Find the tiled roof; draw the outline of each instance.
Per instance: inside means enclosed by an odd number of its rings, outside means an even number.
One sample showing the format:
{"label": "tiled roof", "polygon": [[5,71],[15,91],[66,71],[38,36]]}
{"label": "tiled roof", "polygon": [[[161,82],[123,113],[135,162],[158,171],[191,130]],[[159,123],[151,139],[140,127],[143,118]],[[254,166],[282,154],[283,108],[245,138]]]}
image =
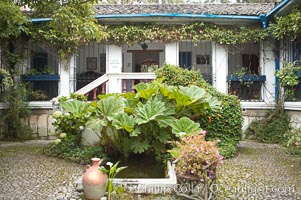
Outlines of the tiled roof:
{"label": "tiled roof", "polygon": [[121,5],[95,5],[96,14],[102,15],[135,14],[149,14],[153,13],[168,14],[205,14],[228,15],[240,15],[257,16],[261,14],[266,14],[273,9],[275,5],[272,3],[253,3],[251,4],[157,4],[155,5],[151,4]]}

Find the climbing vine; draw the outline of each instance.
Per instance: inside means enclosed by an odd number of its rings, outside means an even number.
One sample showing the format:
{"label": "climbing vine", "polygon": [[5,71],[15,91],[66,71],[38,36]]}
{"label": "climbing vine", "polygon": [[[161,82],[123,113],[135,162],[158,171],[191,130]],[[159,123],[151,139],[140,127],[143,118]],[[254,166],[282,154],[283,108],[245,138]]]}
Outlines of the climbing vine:
{"label": "climbing vine", "polygon": [[0,68],[0,76],[2,76],[2,78],[1,82],[3,85],[4,89],[8,89],[9,87],[13,86],[13,80],[9,72],[6,70],[2,68]]}
{"label": "climbing vine", "polygon": [[14,38],[19,36],[22,30],[21,25],[23,25],[27,23],[27,19],[20,10],[19,7],[6,1],[1,1],[0,6],[0,40],[14,37]]}
{"label": "climbing vine", "polygon": [[277,17],[275,23],[271,24],[270,23],[269,30],[274,38],[279,39],[283,39],[281,38],[288,37],[292,39],[292,40],[297,39],[301,40],[301,12],[300,8],[296,7],[292,9],[292,10],[289,14],[285,16]]}
{"label": "climbing vine", "polygon": [[108,40],[117,44],[132,44],[138,42],[142,42],[147,40],[151,41],[155,41],[157,40],[167,42],[185,40],[185,39],[195,41],[193,42],[202,41],[214,41],[220,44],[230,44],[247,43],[251,41],[259,41],[267,37],[268,33],[259,27],[243,27],[221,26],[216,25],[212,24],[208,24],[201,22],[196,23],[177,25],[148,24],[139,24],[131,25],[127,24],[123,25],[109,25],[105,27],[104,31],[108,33]]}
{"label": "climbing vine", "polygon": [[51,7],[47,10],[51,13],[47,16],[53,19],[48,23],[40,23],[34,24],[30,27],[31,35],[34,39],[39,40],[45,41],[53,45],[58,51],[60,58],[66,60],[81,46],[88,43],[89,41],[94,40],[99,41],[106,38],[106,33],[102,30],[102,26],[97,23],[97,20],[92,17],[94,14],[93,9],[94,1],[74,0],[69,0],[67,3],[57,6],[57,9],[53,10],[54,5],[51,4]]}

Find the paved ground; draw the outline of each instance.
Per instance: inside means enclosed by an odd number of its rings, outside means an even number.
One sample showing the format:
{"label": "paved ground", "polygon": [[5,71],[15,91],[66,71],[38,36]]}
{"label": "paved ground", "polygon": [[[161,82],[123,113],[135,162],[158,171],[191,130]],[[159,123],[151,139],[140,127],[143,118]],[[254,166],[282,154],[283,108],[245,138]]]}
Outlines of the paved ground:
{"label": "paved ground", "polygon": [[220,199],[262,199],[267,200],[271,199],[276,200],[294,200],[301,199],[301,159],[292,157],[286,154],[280,146],[273,144],[265,144],[249,141],[242,141],[239,146],[239,154],[235,157],[231,159],[225,160],[225,164],[218,170],[218,185],[220,193],[219,194]]}
{"label": "paved ground", "polygon": [[48,141],[29,141],[31,142],[19,143],[0,143],[0,200],[37,200],[41,199],[45,200],[64,199],[77,199],[73,197],[79,197],[72,183],[84,172],[84,167],[80,165],[72,163],[59,159],[51,158],[41,155],[41,147],[46,145]]}
{"label": "paved ground", "polygon": [[[238,155],[234,158],[226,160],[224,165],[219,170],[219,179],[217,184],[217,188],[219,192],[219,199],[258,199],[293,200],[301,199],[301,159],[291,157],[284,153],[283,149],[277,145],[255,143],[250,141],[245,141],[240,143],[240,150]],[[24,143],[0,143],[0,200],[19,200],[24,199],[28,200],[41,199],[47,200],[58,199],[64,200],[65,199],[72,200],[81,199],[80,194],[76,191],[75,180],[81,176],[84,170],[84,166],[64,161],[59,159],[46,157],[41,154],[41,148],[48,142],[42,141],[32,141]],[[150,197],[146,198],[135,197],[130,199],[155,199]],[[157,199],[173,199],[166,197]]]}

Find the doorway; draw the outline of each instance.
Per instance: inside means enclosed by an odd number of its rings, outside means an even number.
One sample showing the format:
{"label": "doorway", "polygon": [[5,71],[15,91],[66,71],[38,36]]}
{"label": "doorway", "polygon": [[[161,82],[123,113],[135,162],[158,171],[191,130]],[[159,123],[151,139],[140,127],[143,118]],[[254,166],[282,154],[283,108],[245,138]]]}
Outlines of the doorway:
{"label": "doorway", "polygon": [[133,52],[132,60],[133,58],[132,62],[134,67],[133,70],[135,72],[145,72],[145,70],[143,67],[143,66],[148,65],[159,65],[159,51],[148,50],[144,50],[142,51],[138,51],[134,53]]}

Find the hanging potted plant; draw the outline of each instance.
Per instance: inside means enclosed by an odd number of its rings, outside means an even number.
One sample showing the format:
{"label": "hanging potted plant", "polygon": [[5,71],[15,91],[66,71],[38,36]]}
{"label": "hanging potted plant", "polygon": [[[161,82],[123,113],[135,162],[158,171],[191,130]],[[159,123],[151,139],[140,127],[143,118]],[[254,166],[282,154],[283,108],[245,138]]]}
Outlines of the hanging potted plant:
{"label": "hanging potted plant", "polygon": [[284,88],[284,99],[287,100],[292,101],[296,101],[296,94],[297,96],[296,86],[299,84],[301,76],[301,66],[299,63],[295,62],[289,62],[284,65],[284,67],[276,72],[276,76],[279,80],[280,85]]}

